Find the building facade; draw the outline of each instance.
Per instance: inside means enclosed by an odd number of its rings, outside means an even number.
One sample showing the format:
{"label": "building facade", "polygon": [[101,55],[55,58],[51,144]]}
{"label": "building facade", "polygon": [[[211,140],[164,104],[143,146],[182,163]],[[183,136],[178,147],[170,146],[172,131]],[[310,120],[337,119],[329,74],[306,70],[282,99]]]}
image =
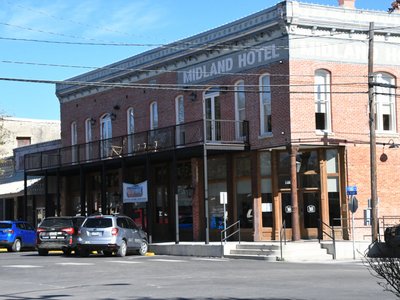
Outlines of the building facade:
{"label": "building facade", "polygon": [[[228,225],[240,223],[242,239],[253,241],[278,240],[284,227],[293,240],[321,238],[321,228],[333,228],[337,239],[371,239],[370,203],[371,191],[369,79],[371,25],[374,21],[373,93],[375,105],[376,161],[380,224],[400,216],[397,184],[400,155],[395,148],[399,139],[396,89],[400,60],[396,54],[400,44],[400,14],[354,9],[354,1],[339,1],[339,7],[308,4],[296,1],[284,1],[272,7],[231,23],[76,77],[56,86],[61,108],[61,134],[62,145],[61,149],[25,156],[25,171],[28,177],[40,175],[56,179],[58,193],[57,208],[61,214],[80,214],[122,212],[131,216],[149,232],[150,241],[203,240],[220,240],[224,222]],[[148,202],[124,203],[123,183],[135,184],[147,181]],[[356,189],[359,208],[355,213],[356,229],[352,232],[348,187]]]}
{"label": "building facade", "polygon": [[46,151],[50,149],[60,147],[60,121],[52,120],[42,120],[8,117],[2,117],[0,120],[0,138],[1,142],[0,149],[0,220],[5,220],[26,219],[35,225],[42,217],[45,205],[44,191],[41,176],[32,177],[26,181],[24,177],[24,155],[28,153]]}

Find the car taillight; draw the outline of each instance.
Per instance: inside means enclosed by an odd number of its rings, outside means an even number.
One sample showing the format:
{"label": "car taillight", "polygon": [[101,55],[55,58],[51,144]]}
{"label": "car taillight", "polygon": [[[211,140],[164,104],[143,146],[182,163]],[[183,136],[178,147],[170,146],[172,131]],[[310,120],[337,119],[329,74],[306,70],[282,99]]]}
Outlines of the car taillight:
{"label": "car taillight", "polygon": [[8,234],[13,234],[14,232],[14,230],[10,229],[9,229],[4,232]]}
{"label": "car taillight", "polygon": [[65,228],[61,230],[61,231],[65,232],[70,235],[73,235],[74,233],[74,228],[70,227],[71,228]]}
{"label": "car taillight", "polygon": [[116,236],[118,233],[118,228],[112,228],[111,234],[113,235],[111,236]]}
{"label": "car taillight", "polygon": [[43,228],[37,228],[36,232],[39,233],[45,231],[45,229]]}

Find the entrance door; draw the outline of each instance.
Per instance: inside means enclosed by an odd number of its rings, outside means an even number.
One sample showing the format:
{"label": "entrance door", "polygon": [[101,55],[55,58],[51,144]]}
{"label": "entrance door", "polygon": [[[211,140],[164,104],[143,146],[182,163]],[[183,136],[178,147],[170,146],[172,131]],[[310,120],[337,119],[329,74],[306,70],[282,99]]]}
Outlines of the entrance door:
{"label": "entrance door", "polygon": [[320,216],[320,193],[316,191],[311,192],[299,192],[299,200],[301,231],[301,237],[305,239],[314,239],[318,238],[318,231]]}
{"label": "entrance door", "polygon": [[211,91],[205,93],[205,107],[206,119],[207,141],[216,141],[221,140],[221,129],[220,125],[221,113],[221,108],[219,96],[219,92]]}

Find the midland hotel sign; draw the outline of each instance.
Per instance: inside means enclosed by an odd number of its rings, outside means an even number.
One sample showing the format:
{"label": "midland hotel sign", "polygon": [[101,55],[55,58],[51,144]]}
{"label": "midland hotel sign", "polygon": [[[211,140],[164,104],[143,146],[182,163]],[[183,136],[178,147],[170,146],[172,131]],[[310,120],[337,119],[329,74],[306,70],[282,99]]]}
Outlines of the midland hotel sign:
{"label": "midland hotel sign", "polygon": [[226,73],[238,73],[244,70],[261,66],[284,58],[282,52],[278,50],[283,48],[279,45],[275,44],[263,45],[259,45],[244,51],[234,52],[222,57],[199,64],[183,70],[178,73],[178,82],[181,84],[192,84],[215,78]]}

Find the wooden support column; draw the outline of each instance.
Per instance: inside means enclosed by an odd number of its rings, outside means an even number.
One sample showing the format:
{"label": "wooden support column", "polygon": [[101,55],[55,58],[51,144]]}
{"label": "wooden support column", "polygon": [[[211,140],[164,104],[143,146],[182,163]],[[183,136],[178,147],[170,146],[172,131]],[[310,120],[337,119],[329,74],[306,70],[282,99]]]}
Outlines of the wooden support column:
{"label": "wooden support column", "polygon": [[291,190],[292,212],[292,241],[296,241],[300,240],[300,225],[299,212],[300,214],[298,203],[298,198],[297,177],[296,158],[299,148],[298,146],[290,145],[290,158],[291,180]]}
{"label": "wooden support column", "polygon": [[263,241],[262,225],[261,190],[260,168],[260,164],[259,155],[258,151],[253,151],[251,155],[252,177],[252,183],[253,205],[253,215],[254,237],[254,241]]}

